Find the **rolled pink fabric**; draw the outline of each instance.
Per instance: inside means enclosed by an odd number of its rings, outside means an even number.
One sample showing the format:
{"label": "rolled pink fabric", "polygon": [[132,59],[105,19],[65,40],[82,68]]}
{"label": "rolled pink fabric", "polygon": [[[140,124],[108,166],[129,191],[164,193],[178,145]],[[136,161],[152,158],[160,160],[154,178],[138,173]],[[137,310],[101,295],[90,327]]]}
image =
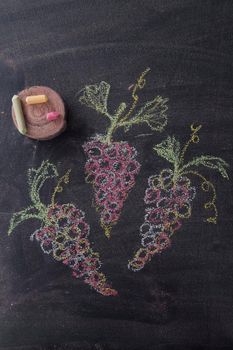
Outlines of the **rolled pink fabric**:
{"label": "rolled pink fabric", "polygon": [[51,111],[53,112],[49,112],[47,115],[47,120],[49,121],[53,121],[58,119],[60,115],[61,114],[55,111]]}

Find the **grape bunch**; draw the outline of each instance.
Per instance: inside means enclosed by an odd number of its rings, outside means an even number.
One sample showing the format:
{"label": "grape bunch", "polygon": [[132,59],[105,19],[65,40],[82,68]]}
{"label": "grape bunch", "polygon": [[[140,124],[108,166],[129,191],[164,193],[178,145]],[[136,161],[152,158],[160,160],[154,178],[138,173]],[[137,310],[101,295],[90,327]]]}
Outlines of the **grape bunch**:
{"label": "grape bunch", "polygon": [[185,176],[180,176],[177,180],[173,181],[173,171],[170,169],[163,169],[159,175],[151,176],[148,180],[148,187],[146,190],[144,200],[145,204],[150,206],[145,211],[144,223],[140,226],[141,243],[142,247],[136,253],[133,259],[130,261],[128,266],[131,270],[136,271],[141,270],[148,261],[150,261],[154,254],[160,253],[169,247],[171,243],[170,238],[181,226],[181,220],[191,216],[191,203],[195,196],[197,190],[191,184],[190,180]]}
{"label": "grape bunch", "polygon": [[122,101],[111,113],[108,107],[109,103],[110,84],[102,80],[99,84],[87,85],[80,91],[79,102],[84,105],[94,110],[103,117],[108,119],[109,124],[104,134],[96,134],[93,139],[83,145],[84,151],[88,159],[85,167],[86,181],[92,184],[94,188],[94,204],[97,210],[100,214],[100,222],[106,236],[110,237],[112,226],[117,223],[127,196],[135,184],[135,179],[140,169],[140,165],[136,160],[136,150],[126,142],[113,142],[113,134],[119,129],[123,128],[126,133],[134,126],[147,125],[151,130],[160,132],[163,131],[167,123],[167,103],[168,99],[160,96],[155,96],[152,100],[142,103],[139,109],[137,105],[139,100],[138,91],[144,88],[146,81],[145,76],[151,70],[148,68],[142,72],[136,81],[132,86],[132,90],[131,94],[132,100],[129,105]]}
{"label": "grape bunch", "polygon": [[56,194],[63,191],[63,184],[69,184],[69,174],[71,170],[68,170],[58,181],[53,191],[50,205],[44,204],[41,198],[41,190],[47,180],[58,177],[57,167],[48,161],[43,161],[40,167],[29,169],[28,173],[29,193],[31,200],[31,205],[18,212],[14,213],[11,219],[8,231],[8,236],[12,233],[18,225],[30,219],[36,219],[41,221],[41,227],[31,235],[31,240],[34,239],[39,242],[43,252],[51,256],[56,260],[71,268],[74,277],[79,278],[83,278],[85,283],[91,286],[98,292],[105,296],[115,296],[118,294],[116,290],[112,289],[107,282],[104,274],[100,272],[101,263],[99,258],[99,254],[93,251],[88,238],[89,234],[90,228],[85,219],[85,214],[71,203],[59,205],[55,201]]}
{"label": "grape bunch", "polygon": [[106,236],[110,236],[111,229],[114,224],[116,224],[120,216],[123,206],[128,194],[135,184],[135,179],[140,169],[140,165],[135,158],[137,154],[136,150],[126,142],[113,142],[109,144],[94,139],[84,144],[84,151],[88,159],[85,166],[86,182],[91,183],[94,189],[94,204],[97,210],[100,214],[100,222],[105,232]]}
{"label": "grape bunch", "polygon": [[205,209],[209,210],[211,214],[206,221],[210,223],[216,223],[218,214],[216,203],[216,191],[215,186],[200,173],[196,170],[200,166],[219,171],[223,178],[229,179],[227,169],[229,166],[222,158],[209,155],[202,155],[196,157],[185,163],[185,155],[190,145],[198,143],[199,139],[198,133],[202,126],[198,125],[196,126],[192,124],[190,137],[183,147],[177,139],[173,136],[169,136],[159,144],[155,145],[153,149],[159,156],[165,159],[173,166],[173,170],[169,168],[161,171],[159,175],[151,176],[148,180],[148,187],[145,193],[144,201],[147,206],[144,221],[140,228],[141,242],[142,247],[138,250],[132,260],[129,262],[128,267],[134,271],[141,270],[154,254],[160,253],[171,245],[170,238],[181,226],[182,220],[191,217],[191,205],[196,193],[196,188],[191,185],[190,176],[194,176],[202,180],[201,187],[203,191],[212,193],[212,198],[207,201],[204,205]]}
{"label": "grape bunch", "polygon": [[39,243],[44,253],[52,255],[55,260],[60,261],[72,269],[74,277],[79,278],[83,277],[85,282],[91,286],[100,293],[106,296],[111,295],[117,295],[117,292],[106,283],[106,279],[104,275],[98,271],[101,265],[98,253],[94,253],[91,247],[88,238],[90,228],[86,222],[84,213],[71,204],[56,205],[54,207],[50,207],[48,211],[48,223],[33,233],[31,239],[35,238]]}

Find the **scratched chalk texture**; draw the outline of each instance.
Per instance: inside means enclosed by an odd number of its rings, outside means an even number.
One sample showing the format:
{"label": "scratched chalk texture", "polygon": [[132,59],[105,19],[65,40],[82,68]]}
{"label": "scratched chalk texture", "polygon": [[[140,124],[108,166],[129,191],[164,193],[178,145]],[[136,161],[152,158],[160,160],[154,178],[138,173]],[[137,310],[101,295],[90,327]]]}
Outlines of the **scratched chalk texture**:
{"label": "scratched chalk texture", "polygon": [[[232,190],[233,144],[233,0],[129,0],[124,1],[102,0],[9,0],[0,2],[0,273],[0,349],[57,350],[150,350],[233,349],[233,194]],[[11,118],[11,96],[31,85],[46,85],[59,92],[67,104],[68,130],[54,140],[42,142],[27,139],[17,132]]]}

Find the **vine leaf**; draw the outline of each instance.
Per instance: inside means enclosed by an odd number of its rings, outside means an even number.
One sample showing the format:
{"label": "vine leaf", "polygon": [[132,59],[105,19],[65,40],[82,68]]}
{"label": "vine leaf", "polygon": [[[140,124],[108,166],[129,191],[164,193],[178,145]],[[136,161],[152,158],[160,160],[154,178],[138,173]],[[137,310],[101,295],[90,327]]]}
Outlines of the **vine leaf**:
{"label": "vine leaf", "polygon": [[180,154],[180,143],[173,135],[172,137],[168,136],[167,139],[166,139],[159,144],[158,144],[153,148],[157,153],[160,156],[164,158],[171,163],[174,164],[178,162]]}
{"label": "vine leaf", "polygon": [[107,114],[107,103],[110,89],[110,85],[104,81],[102,81],[98,84],[90,85],[86,86],[83,90],[83,95],[79,97],[79,102],[103,114]]}
{"label": "vine leaf", "polygon": [[132,123],[136,123],[138,124],[144,122],[148,124],[150,128],[154,131],[159,131],[159,132],[163,131],[167,123],[167,117],[166,112],[168,108],[167,103],[168,99],[167,98],[163,98],[160,96],[156,96],[153,100],[146,102],[144,106],[139,110],[135,116],[131,119]]}
{"label": "vine leaf", "polygon": [[202,156],[195,158],[184,166],[183,169],[190,168],[188,167],[195,166],[199,166],[201,165],[219,171],[223,178],[229,179],[229,177],[226,168],[230,167],[229,166],[229,164],[221,158],[207,155],[203,156]]}
{"label": "vine leaf", "polygon": [[34,218],[42,220],[40,219],[42,219],[38,212],[38,210],[33,206],[29,206],[29,207],[18,212],[14,214],[13,215],[10,221],[10,223],[8,231],[8,235],[10,235],[17,226],[24,221],[30,219]]}
{"label": "vine leaf", "polygon": [[44,184],[44,182],[48,179],[50,179],[58,176],[58,174],[56,166],[51,163],[47,160],[48,161],[43,161],[40,167],[36,169],[35,168],[29,169],[28,174],[28,180],[30,187],[30,192],[29,190],[30,197],[34,205],[38,208],[42,206],[44,206],[43,205],[40,200],[40,196],[39,194],[40,190]]}

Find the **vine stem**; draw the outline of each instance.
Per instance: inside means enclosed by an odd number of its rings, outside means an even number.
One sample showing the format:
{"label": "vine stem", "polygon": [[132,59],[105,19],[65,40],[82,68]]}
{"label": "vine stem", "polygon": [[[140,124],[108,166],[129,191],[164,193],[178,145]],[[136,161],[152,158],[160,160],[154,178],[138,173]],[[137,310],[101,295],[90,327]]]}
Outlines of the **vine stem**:
{"label": "vine stem", "polygon": [[175,163],[174,164],[174,169],[173,182],[175,183],[176,182],[178,178],[180,173],[179,170],[179,161]]}
{"label": "vine stem", "polygon": [[201,129],[202,125],[194,126],[192,123],[191,128],[190,126],[192,132],[189,139],[184,146],[182,150],[178,160],[174,163],[174,171],[173,182],[176,182],[177,178],[182,175],[183,171],[187,166],[187,165],[182,166],[184,162],[184,157],[191,143],[198,143],[199,141],[199,137],[197,134],[197,132]]}
{"label": "vine stem", "polygon": [[104,114],[109,118],[111,123],[109,128],[107,129],[107,133],[103,140],[105,142],[109,145],[112,141],[112,136],[115,131],[119,128],[121,127],[133,125],[138,123],[138,120],[131,121],[127,120],[134,110],[138,102],[139,98],[137,94],[136,93],[138,89],[143,89],[146,83],[145,76],[150,70],[150,68],[147,68],[144,72],[143,71],[137,80],[132,93],[132,97],[133,101],[131,106],[129,110],[126,114],[127,115],[122,116],[125,111],[126,107],[126,103],[121,103],[116,113],[112,116],[106,111]]}
{"label": "vine stem", "polygon": [[109,119],[111,123],[114,119],[114,116],[113,116],[107,111],[106,111],[102,114],[109,118]]}
{"label": "vine stem", "polygon": [[108,127],[106,135],[102,140],[108,144],[110,144],[112,141],[112,136],[115,131],[120,127],[121,127],[121,125],[119,121],[123,113],[126,108],[126,104],[125,103],[121,103],[119,107],[113,117],[112,115],[110,120],[111,122],[109,129]]}
{"label": "vine stem", "polygon": [[51,204],[54,209],[55,205],[55,199],[56,195],[58,192],[62,192],[63,188],[61,185],[63,182],[66,184],[69,182],[69,177],[71,170],[70,168],[58,181],[58,182],[54,189],[51,199]]}
{"label": "vine stem", "polygon": [[127,114],[122,118],[122,122],[127,120],[130,115],[131,115],[135,108],[138,102],[139,98],[139,97],[136,93],[138,89],[143,89],[146,83],[145,77],[146,75],[150,70],[150,68],[148,68],[144,71],[143,71],[137,80],[137,82],[134,87],[133,89],[132,96],[133,101],[131,106]]}
{"label": "vine stem", "polygon": [[184,157],[186,153],[186,152],[189,147],[191,143],[198,143],[199,141],[199,135],[198,137],[197,133],[202,127],[202,125],[199,125],[195,127],[192,123],[191,128],[191,130],[192,132],[190,136],[190,138],[186,143],[182,150],[179,161],[179,165],[180,164],[182,165],[184,162]]}
{"label": "vine stem", "polygon": [[115,121],[114,119],[107,131],[106,137],[105,137],[104,141],[109,145],[112,141],[112,136],[115,131],[116,131],[119,126],[118,124],[118,120],[116,117]]}
{"label": "vine stem", "polygon": [[108,130],[105,138],[104,139],[105,142],[109,144],[112,142],[112,136],[115,131],[119,128],[123,127],[127,127],[140,123],[140,118],[129,121],[122,121],[124,122],[119,121],[120,118],[112,122],[112,123]]}

